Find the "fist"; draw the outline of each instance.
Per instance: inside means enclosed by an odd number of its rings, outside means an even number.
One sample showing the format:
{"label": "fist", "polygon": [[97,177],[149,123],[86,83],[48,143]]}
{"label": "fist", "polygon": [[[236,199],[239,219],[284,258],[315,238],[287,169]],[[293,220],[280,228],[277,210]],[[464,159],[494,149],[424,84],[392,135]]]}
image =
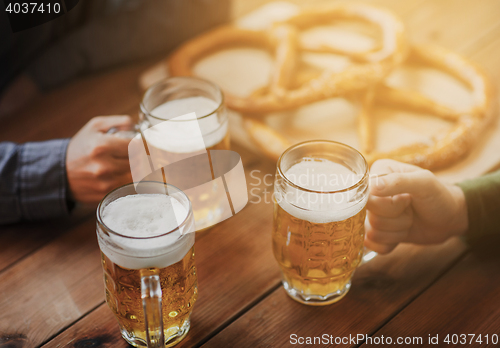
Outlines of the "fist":
{"label": "fist", "polygon": [[125,131],[132,129],[133,123],[129,116],[100,116],[92,119],[70,140],[67,151],[66,160],[66,169],[71,198],[78,202],[94,204],[98,202],[110,191],[124,184],[132,182],[128,157],[128,145],[130,140],[124,139],[112,134],[105,133],[111,128]]}
{"label": "fist", "polygon": [[367,213],[365,246],[382,254],[390,252],[400,243],[432,244],[443,242],[453,236],[464,234],[468,228],[467,209],[464,195],[461,189],[457,186],[442,182],[431,172],[416,166],[403,163],[392,160],[378,160],[371,167],[370,195],[367,205]]}

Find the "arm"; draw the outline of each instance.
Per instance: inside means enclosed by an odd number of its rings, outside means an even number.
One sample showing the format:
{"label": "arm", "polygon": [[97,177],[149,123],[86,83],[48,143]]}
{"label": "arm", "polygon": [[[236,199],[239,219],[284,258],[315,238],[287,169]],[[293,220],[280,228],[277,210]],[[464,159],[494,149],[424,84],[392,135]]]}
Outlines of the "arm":
{"label": "arm", "polygon": [[108,129],[114,127],[120,130],[128,130],[133,126],[129,116],[110,116],[108,117],[95,117],[90,121],[72,138],[20,144],[9,142],[0,142],[0,224],[12,223],[24,220],[36,220],[60,217],[68,215],[73,201],[91,204],[98,203],[106,193],[119,186],[131,182],[131,177],[128,156],[128,140],[106,133]]}
{"label": "arm", "polygon": [[66,151],[69,139],[60,139],[43,142],[31,142],[20,145],[8,142],[0,143],[0,223],[13,223],[24,219],[31,220],[64,216],[70,213],[67,200],[68,188],[65,169]]}
{"label": "arm", "polygon": [[467,204],[467,213],[469,225],[469,229],[465,236],[465,240],[470,244],[474,244],[479,241],[490,236],[500,234],[500,171],[498,171],[475,179],[462,182],[458,184],[464,193]]}

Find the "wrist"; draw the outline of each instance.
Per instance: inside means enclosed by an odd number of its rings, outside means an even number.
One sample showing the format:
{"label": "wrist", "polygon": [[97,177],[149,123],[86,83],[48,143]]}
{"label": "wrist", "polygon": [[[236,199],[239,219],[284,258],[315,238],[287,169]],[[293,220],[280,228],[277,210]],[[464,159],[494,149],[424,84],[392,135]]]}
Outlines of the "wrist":
{"label": "wrist", "polygon": [[451,224],[451,236],[464,236],[468,229],[468,215],[467,204],[466,199],[464,193],[460,187],[455,185],[451,185],[449,186],[455,206],[453,217]]}

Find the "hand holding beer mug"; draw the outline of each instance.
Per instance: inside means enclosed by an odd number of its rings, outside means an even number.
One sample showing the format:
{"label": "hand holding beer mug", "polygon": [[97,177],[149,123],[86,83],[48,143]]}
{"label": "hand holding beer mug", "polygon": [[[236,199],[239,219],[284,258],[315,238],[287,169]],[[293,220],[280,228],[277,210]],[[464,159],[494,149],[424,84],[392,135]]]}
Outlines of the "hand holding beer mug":
{"label": "hand holding beer mug", "polygon": [[160,348],[174,345],[184,338],[190,328],[190,316],[197,297],[197,278],[194,260],[194,221],[190,202],[186,195],[174,186],[156,182],[142,182],[136,185],[130,184],[121,187],[109,193],[100,203],[97,210],[97,235],[102,258],[106,296],[106,301],[118,321],[122,336],[127,342],[136,347]]}
{"label": "hand holding beer mug", "polygon": [[347,145],[331,141],[308,141],[292,146],[283,153],[278,161],[274,192],[273,252],[282,272],[284,288],[293,299],[304,304],[313,305],[326,305],[339,301],[348,292],[353,274],[363,257],[364,229],[369,178],[367,163],[360,153]]}

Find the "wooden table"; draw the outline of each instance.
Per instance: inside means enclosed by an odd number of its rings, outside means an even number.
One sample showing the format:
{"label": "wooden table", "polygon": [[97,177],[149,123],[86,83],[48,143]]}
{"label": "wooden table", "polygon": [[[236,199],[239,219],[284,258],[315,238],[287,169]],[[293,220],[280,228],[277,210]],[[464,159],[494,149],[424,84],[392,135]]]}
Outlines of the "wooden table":
{"label": "wooden table", "polygon": [[[329,335],[342,338],[360,334],[377,337],[422,337],[424,343],[413,346],[427,346],[429,336],[439,335],[440,347],[447,334],[500,335],[500,258],[495,247],[470,250],[459,240],[450,240],[442,245],[430,246],[401,245],[390,255],[378,257],[356,271],[350,293],[337,304],[325,307],[308,307],[291,300],[281,287],[279,270],[271,251],[272,206],[270,202],[270,188],[256,180],[274,172],[275,164],[236,145],[234,149],[242,155],[250,191],[250,202],[242,212],[212,229],[196,236],[196,260],[199,278],[199,298],[194,307],[191,330],[179,347],[292,347],[293,338]],[[62,221],[27,223],[0,227],[0,347],[126,347],[126,342],[121,339],[116,321],[105,303],[99,251],[96,239],[94,213],[90,211]],[[71,136],[93,116],[125,113],[136,114],[140,98],[136,77],[153,62],[149,61],[82,78],[42,97],[26,110],[1,122],[0,139],[21,142]],[[487,69],[496,80],[500,81],[500,2],[496,0],[379,0],[374,2],[388,6],[401,15],[409,27],[414,40],[438,42],[469,57]],[[366,341],[347,342],[340,346],[365,346]],[[235,8],[242,10],[247,5],[240,0]],[[476,343],[473,347],[488,346],[483,338],[483,344]]]}

